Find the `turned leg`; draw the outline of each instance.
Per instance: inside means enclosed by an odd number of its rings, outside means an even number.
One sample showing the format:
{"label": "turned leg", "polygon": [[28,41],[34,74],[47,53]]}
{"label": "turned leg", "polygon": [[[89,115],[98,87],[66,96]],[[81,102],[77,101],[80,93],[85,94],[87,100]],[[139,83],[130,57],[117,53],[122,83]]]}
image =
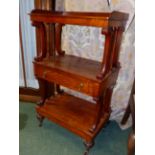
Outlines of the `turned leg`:
{"label": "turned leg", "polygon": [[89,150],[94,146],[94,141],[86,142],[85,140],[84,143],[86,150],[84,153],[84,155],[88,155],[89,154]]}
{"label": "turned leg", "polygon": [[39,127],[41,127],[43,123],[44,117],[38,114],[37,117],[37,118],[39,122]]}
{"label": "turned leg", "polygon": [[46,99],[47,98],[51,96],[52,95],[54,95],[54,88],[53,84],[49,83],[43,79],[38,78],[39,88],[41,99],[37,104],[37,105],[42,106],[44,103]]}
{"label": "turned leg", "polygon": [[[52,95],[54,95],[54,85],[50,83],[49,83],[46,81],[42,79],[38,78],[39,88],[41,99],[37,104],[39,106],[43,106],[46,99]],[[44,117],[39,114],[37,114],[37,118],[39,122],[39,127],[41,127],[44,119]]]}
{"label": "turned leg", "polygon": [[39,79],[38,77],[39,88],[41,99],[41,100],[36,104],[40,106],[44,104],[46,97],[46,81],[42,79]]}

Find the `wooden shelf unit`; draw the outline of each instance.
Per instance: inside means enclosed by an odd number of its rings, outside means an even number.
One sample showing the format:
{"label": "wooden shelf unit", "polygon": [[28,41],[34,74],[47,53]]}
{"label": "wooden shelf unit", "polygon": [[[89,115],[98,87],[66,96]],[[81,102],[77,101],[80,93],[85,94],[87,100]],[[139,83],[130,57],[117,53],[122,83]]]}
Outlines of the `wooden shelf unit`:
{"label": "wooden shelf unit", "polygon": [[[128,15],[120,12],[105,13],[63,12],[55,12],[39,10],[32,10],[30,16],[33,26],[35,26],[40,37],[38,42],[39,46],[37,53],[39,53],[33,62],[34,66],[34,73],[38,81],[41,94],[41,99],[36,109],[38,115],[37,118],[42,126],[43,119],[46,118],[60,125],[79,136],[85,140],[86,151],[83,155],[87,155],[89,150],[94,144],[94,139],[109,119],[111,111],[110,105],[113,88],[116,83],[117,78],[120,67],[118,60],[119,54],[119,50],[121,43],[122,34],[124,30]],[[65,51],[62,51],[61,46],[61,35],[62,27],[66,24],[86,26],[102,27],[102,34],[105,35],[105,44],[102,62],[95,61],[65,54]],[[47,34],[45,26],[51,24],[55,24],[55,52],[53,56],[47,53],[47,43],[46,36]],[[95,104],[71,95],[65,93],[60,87],[60,85],[91,96],[95,102]],[[47,93],[48,82],[55,82],[55,95],[51,96]]]}

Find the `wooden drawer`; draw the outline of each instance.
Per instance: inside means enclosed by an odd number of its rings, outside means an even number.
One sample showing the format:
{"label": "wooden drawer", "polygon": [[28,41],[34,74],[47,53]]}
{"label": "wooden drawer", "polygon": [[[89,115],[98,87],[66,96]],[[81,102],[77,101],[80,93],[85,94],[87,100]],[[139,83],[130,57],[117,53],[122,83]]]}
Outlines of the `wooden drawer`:
{"label": "wooden drawer", "polygon": [[81,77],[58,70],[54,68],[50,68],[43,66],[35,64],[34,65],[34,72],[35,76],[46,80],[50,82],[54,82],[55,83],[69,88],[86,94],[95,97],[97,97],[99,92],[99,83],[98,83],[95,81],[90,80],[83,77]]}

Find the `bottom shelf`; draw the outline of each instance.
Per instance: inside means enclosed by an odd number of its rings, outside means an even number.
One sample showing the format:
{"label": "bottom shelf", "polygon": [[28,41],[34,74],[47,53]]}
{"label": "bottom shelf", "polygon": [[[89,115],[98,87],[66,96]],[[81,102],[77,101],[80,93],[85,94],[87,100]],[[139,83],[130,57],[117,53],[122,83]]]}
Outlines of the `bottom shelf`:
{"label": "bottom shelf", "polygon": [[86,140],[88,140],[91,138],[95,137],[96,135],[107,121],[109,118],[109,114],[107,114],[105,113],[102,117],[98,126],[94,132],[93,133],[88,130],[93,126],[94,119],[96,116],[96,105],[87,101],[84,100],[65,93],[64,94],[56,96],[46,100],[45,104],[42,106],[37,106],[36,109],[38,114],[45,117],[54,122],[60,125],[78,135]]}

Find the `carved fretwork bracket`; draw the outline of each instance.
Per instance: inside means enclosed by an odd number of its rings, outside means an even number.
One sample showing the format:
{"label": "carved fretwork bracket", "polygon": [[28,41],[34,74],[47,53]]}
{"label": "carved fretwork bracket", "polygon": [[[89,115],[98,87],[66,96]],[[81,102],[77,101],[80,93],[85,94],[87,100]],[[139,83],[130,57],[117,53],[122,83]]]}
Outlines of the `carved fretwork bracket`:
{"label": "carved fretwork bracket", "polygon": [[55,26],[55,50],[58,55],[64,55],[65,53],[65,51],[62,51],[61,46],[61,40],[62,26],[64,26],[64,24],[56,23]]}
{"label": "carved fretwork bracket", "polygon": [[47,44],[46,35],[46,31],[44,23],[40,22],[34,22],[33,20],[32,25],[35,26],[38,31],[40,38],[39,42],[40,46],[41,47],[37,49],[40,50],[36,52],[39,54],[39,55],[33,59],[36,61],[40,61],[44,58],[46,57],[47,51]]}
{"label": "carved fretwork bracket", "polygon": [[112,32],[113,31],[119,31],[117,30],[124,32],[125,28],[124,27],[112,26],[108,28],[102,28],[101,33],[104,35],[106,35]]}

